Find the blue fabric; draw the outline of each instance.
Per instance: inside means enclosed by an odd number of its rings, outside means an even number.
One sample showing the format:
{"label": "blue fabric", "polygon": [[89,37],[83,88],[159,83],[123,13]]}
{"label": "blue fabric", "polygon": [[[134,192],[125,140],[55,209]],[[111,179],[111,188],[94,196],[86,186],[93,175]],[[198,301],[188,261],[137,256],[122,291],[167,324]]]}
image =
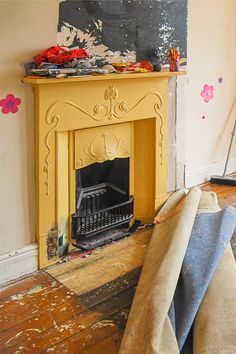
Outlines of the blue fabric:
{"label": "blue fabric", "polygon": [[210,213],[200,214],[196,216],[190,238],[188,246],[183,263],[181,272],[171,307],[169,312],[169,316],[176,334],[178,344],[182,354],[192,354],[191,338],[191,328],[205,293],[211,281],[213,275],[220,261],[226,247],[230,240],[236,225],[236,209],[228,205],[227,207],[216,213]]}

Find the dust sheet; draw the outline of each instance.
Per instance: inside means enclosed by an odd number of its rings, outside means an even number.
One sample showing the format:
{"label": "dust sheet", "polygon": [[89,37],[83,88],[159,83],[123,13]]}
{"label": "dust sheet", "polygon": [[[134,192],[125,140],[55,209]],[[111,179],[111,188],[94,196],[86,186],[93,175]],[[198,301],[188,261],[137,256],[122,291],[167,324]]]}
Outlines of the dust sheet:
{"label": "dust sheet", "polygon": [[236,209],[230,206],[220,210],[215,193],[211,192],[203,192],[197,187],[193,187],[185,197],[184,191],[178,191],[171,196],[159,213],[157,220],[162,220],[155,227],[146,257],[143,269],[132,306],[120,349],[120,354],[173,354],[177,353],[188,354],[236,354],[236,267],[231,247],[229,242],[236,225]]}

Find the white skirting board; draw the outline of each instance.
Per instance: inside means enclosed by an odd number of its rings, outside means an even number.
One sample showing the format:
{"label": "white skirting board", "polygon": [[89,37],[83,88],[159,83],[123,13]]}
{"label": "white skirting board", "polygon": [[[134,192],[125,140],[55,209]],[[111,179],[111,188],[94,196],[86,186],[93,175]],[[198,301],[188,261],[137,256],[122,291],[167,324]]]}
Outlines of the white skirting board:
{"label": "white skirting board", "polygon": [[15,251],[6,254],[0,255],[0,284],[17,278],[24,275],[38,270],[38,244],[32,244],[24,247]]}
{"label": "white skirting board", "polygon": [[[222,176],[224,171],[225,161],[222,161],[205,167],[190,171],[186,171],[185,178],[185,187],[187,188],[207,182],[210,178],[211,176],[216,175]],[[229,159],[229,161],[227,171],[227,175],[236,172],[236,157]]]}

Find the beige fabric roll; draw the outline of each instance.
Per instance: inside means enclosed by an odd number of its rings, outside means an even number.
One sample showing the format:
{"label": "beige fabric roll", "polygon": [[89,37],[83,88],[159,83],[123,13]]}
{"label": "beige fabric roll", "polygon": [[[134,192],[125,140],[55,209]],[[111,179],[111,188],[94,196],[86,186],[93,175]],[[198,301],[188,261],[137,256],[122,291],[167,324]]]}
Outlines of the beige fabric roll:
{"label": "beige fabric roll", "polygon": [[[236,264],[230,243],[226,248],[220,263],[217,268],[214,274],[211,282],[205,295],[195,320],[194,331],[194,354],[236,354]],[[216,194],[212,192],[202,192],[202,196],[199,207],[198,212],[216,212],[220,210],[218,203]]]}
{"label": "beige fabric roll", "polygon": [[[212,192],[201,192],[198,187],[193,187],[186,196],[183,190],[177,192],[172,195],[158,214],[161,219],[166,216],[166,221],[156,225],[150,243],[124,334],[120,349],[119,354],[179,354],[178,346],[174,332],[168,316],[168,312],[173,297],[195,217],[197,213],[215,212],[220,210],[217,199],[216,194]],[[231,354],[236,353],[236,302],[236,268],[231,248],[228,246],[205,296],[197,316],[194,329],[194,354]],[[179,213],[180,202],[182,209]],[[173,213],[173,209],[179,212]],[[184,203],[180,201],[185,198]]]}
{"label": "beige fabric roll", "polygon": [[194,332],[194,354],[236,354],[236,267],[234,258],[231,247],[229,244],[225,251],[221,261],[216,271],[205,295],[197,316],[195,321]]}
{"label": "beige fabric roll", "polygon": [[[200,199],[201,192],[199,188],[195,187],[188,193],[181,213],[174,216],[163,223],[156,225],[152,236],[132,306],[123,338],[119,354],[177,354],[179,351],[175,335],[168,317],[168,312],[171,304],[181,268],[182,263],[186,250]],[[178,203],[180,199],[179,192],[170,197],[165,206],[164,212],[166,213]],[[159,213],[163,213],[162,209]]]}

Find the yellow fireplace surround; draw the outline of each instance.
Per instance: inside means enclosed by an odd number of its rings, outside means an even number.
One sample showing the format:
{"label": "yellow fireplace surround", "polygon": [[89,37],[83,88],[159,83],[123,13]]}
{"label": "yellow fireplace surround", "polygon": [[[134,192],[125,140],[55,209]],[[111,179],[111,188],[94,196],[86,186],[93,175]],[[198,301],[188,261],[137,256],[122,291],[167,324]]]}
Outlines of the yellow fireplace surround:
{"label": "yellow fireplace surround", "polygon": [[57,262],[59,258],[58,239],[63,244],[67,243],[71,244],[71,216],[75,211],[75,170],[95,162],[101,162],[117,158],[130,157],[130,192],[134,195],[135,207],[135,217],[144,222],[152,222],[156,210],[163,204],[167,196],[167,127],[168,83],[169,77],[185,73],[159,72],[161,73],[118,74],[62,79],[25,78],[23,81],[32,85],[35,99],[35,118],[36,204],[36,236],[39,246],[39,267],[42,268]]}

